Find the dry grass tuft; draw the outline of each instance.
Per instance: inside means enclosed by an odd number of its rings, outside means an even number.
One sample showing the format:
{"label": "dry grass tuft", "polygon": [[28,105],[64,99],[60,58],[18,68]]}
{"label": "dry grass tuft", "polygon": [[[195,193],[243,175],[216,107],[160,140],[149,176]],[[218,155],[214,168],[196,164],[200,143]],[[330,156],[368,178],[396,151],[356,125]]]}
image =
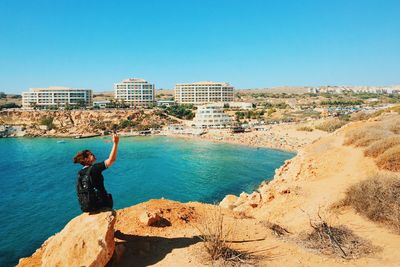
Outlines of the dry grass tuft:
{"label": "dry grass tuft", "polygon": [[355,145],[356,147],[360,147],[367,146],[378,140],[388,137],[392,135],[392,133],[386,130],[380,129],[378,129],[374,127],[364,127],[366,128],[361,128],[355,129],[346,133],[344,145]]}
{"label": "dry grass tuft", "polygon": [[400,120],[396,120],[390,125],[388,126],[389,130],[395,134],[400,134]]}
{"label": "dry grass tuft", "polygon": [[195,226],[199,231],[206,250],[209,256],[211,261],[221,261],[225,264],[231,265],[250,264],[255,260],[255,256],[251,252],[240,251],[235,249],[231,247],[229,239],[231,238],[232,234],[232,229],[227,229],[224,220],[224,216],[220,208],[213,214],[209,214],[206,219],[201,222]]}
{"label": "dry grass tuft", "polygon": [[400,113],[400,105],[396,105],[396,106],[389,108],[390,111],[397,112],[399,115]]}
{"label": "dry grass tuft", "polygon": [[364,155],[370,157],[376,158],[382,154],[387,150],[395,146],[400,144],[400,136],[392,136],[387,138],[379,140],[373,143],[364,151]]}
{"label": "dry grass tuft", "polygon": [[339,119],[331,119],[326,121],[325,121],[315,127],[317,129],[328,132],[333,132],[348,123]]}
{"label": "dry grass tuft", "polygon": [[372,112],[359,111],[359,112],[354,113],[350,116],[350,120],[353,121],[361,121],[366,120],[377,117],[378,116],[382,114],[382,112],[378,111],[374,112],[370,113]]}
{"label": "dry grass tuft", "polygon": [[371,245],[372,244],[356,235],[349,229],[345,226],[341,225],[333,227],[324,221],[319,222],[311,225],[313,229],[311,233],[303,234],[303,241],[308,249],[309,248],[314,249],[325,255],[332,255],[348,259],[355,258],[359,258],[375,251],[377,249]]}
{"label": "dry grass tuft", "polygon": [[299,127],[295,130],[299,131],[303,131],[312,132],[314,129],[312,127],[306,126],[301,126],[303,127]]}
{"label": "dry grass tuft", "polygon": [[355,210],[373,221],[382,223],[393,229],[398,233],[400,233],[400,176],[388,176],[378,175],[354,185],[347,190],[346,197],[343,202],[344,205],[348,205],[354,208]]}
{"label": "dry grass tuft", "polygon": [[397,145],[387,150],[381,155],[377,157],[376,162],[377,166],[381,169],[382,169],[394,172],[400,172],[400,145]]}

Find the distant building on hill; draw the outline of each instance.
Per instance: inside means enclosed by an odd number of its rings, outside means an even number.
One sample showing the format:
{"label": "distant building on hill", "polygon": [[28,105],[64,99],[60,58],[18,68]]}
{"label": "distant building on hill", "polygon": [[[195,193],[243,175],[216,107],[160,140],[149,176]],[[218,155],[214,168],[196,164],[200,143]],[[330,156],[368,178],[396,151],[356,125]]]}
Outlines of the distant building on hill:
{"label": "distant building on hill", "polygon": [[83,107],[87,106],[91,106],[93,101],[93,97],[92,90],[88,89],[81,89],[61,87],[50,87],[46,88],[32,88],[27,92],[22,92],[22,107],[27,109],[32,108],[41,108],[45,109],[50,108],[54,108],[70,106],[79,106]]}
{"label": "distant building on hill", "polygon": [[155,101],[154,102],[155,96],[155,84],[152,84],[147,81],[143,79],[135,78],[131,78],[122,81],[119,83],[114,84],[115,98],[119,101],[123,102],[131,106],[150,106],[154,105]]}
{"label": "distant building on hill", "polygon": [[219,105],[207,104],[209,105],[199,106],[196,112],[195,118],[193,119],[193,123],[196,128],[224,128],[229,127],[231,123],[231,119],[228,115],[224,113],[223,107]]}
{"label": "distant building on hill", "polygon": [[186,104],[201,105],[209,103],[218,102],[232,102],[234,97],[233,94],[234,87],[226,83],[214,82],[206,81],[204,82],[198,82],[186,84],[176,84],[175,89],[175,101],[179,104]]}

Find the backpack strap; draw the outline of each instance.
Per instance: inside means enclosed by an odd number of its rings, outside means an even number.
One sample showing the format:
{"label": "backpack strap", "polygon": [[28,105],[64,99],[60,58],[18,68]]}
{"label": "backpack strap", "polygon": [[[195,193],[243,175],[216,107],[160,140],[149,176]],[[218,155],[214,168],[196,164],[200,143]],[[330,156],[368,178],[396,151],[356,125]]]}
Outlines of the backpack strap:
{"label": "backpack strap", "polygon": [[88,168],[87,172],[86,170],[86,175],[89,176],[90,182],[92,185],[93,188],[92,176],[90,174],[93,167],[93,165],[90,165]]}

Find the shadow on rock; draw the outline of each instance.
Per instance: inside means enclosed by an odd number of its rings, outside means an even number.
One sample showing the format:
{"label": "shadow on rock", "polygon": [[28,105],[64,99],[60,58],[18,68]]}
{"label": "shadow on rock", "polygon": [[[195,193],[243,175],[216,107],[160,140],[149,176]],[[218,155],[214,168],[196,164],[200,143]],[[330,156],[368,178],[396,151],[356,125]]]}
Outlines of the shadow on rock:
{"label": "shadow on rock", "polygon": [[109,267],[122,266],[147,266],[155,264],[165,258],[165,256],[173,250],[173,249],[187,247],[202,241],[198,236],[191,237],[169,238],[154,236],[140,236],[125,234],[119,231],[116,231],[114,237],[122,241],[116,241],[114,254],[107,266]]}

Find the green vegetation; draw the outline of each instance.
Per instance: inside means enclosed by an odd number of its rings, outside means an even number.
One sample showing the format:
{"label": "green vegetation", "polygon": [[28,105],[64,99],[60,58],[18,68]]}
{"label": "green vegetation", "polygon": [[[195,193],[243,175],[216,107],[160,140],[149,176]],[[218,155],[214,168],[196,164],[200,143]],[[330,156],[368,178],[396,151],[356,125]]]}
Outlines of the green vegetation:
{"label": "green vegetation", "polygon": [[192,110],[194,109],[193,105],[175,105],[166,108],[165,111],[168,115],[171,115],[180,119],[190,120],[194,118],[195,115]]}
{"label": "green vegetation", "polygon": [[4,92],[0,92],[0,99],[6,98],[7,96]]}
{"label": "green vegetation", "polygon": [[251,96],[255,98],[292,98],[296,96],[292,94],[282,93],[252,93]]}
{"label": "green vegetation", "polygon": [[122,120],[119,124],[117,128],[119,129],[132,128],[137,126],[138,124],[138,122],[134,121],[127,119],[129,120]]}
{"label": "green vegetation", "polygon": [[260,119],[264,116],[265,112],[264,108],[263,110],[258,111],[254,111],[250,110],[245,112],[241,111],[237,111],[235,114],[235,117],[236,121],[240,121],[242,119]]}
{"label": "green vegetation", "polygon": [[22,97],[22,95],[13,95],[11,96],[10,97],[10,98],[15,99],[21,99]]}
{"label": "green vegetation", "polygon": [[320,104],[324,106],[353,106],[360,105],[364,103],[362,100],[335,100],[331,101],[332,100],[328,101],[322,101]]}
{"label": "green vegetation", "polygon": [[16,104],[12,102],[11,103],[7,103],[0,105],[0,110],[12,108],[20,108],[21,106]]}
{"label": "green vegetation", "polygon": [[278,103],[274,104],[267,102],[266,103],[262,103],[259,105],[265,108],[269,108],[284,109],[289,108],[289,105],[283,102]]}

